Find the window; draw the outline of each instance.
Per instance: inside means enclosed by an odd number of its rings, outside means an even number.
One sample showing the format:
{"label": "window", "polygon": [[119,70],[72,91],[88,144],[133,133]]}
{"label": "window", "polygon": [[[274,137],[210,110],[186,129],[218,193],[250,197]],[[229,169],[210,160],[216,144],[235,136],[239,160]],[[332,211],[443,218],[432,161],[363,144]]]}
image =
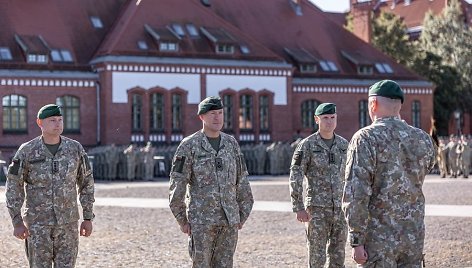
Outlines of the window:
{"label": "window", "polygon": [[196,27],[194,26],[196,25],[190,24],[186,24],[186,28],[188,32],[191,37],[199,37],[199,33]]}
{"label": "window", "polygon": [[234,52],[234,46],[229,44],[217,44],[216,48],[216,52],[220,54],[233,54]]}
{"label": "window", "polygon": [[250,52],[250,50],[247,45],[240,45],[240,49],[241,53],[245,54],[249,54]]}
{"label": "window", "polygon": [[55,62],[71,62],[73,61],[71,53],[68,50],[64,49],[58,50],[60,49],[52,49],[50,53],[51,59]]}
{"label": "window", "polygon": [[132,131],[134,132],[138,132],[142,131],[142,111],[143,107],[142,102],[142,96],[137,94],[133,94],[132,97]]}
{"label": "window", "polygon": [[385,63],[376,63],[375,66],[376,70],[380,73],[393,73],[393,69],[391,68],[389,64]]}
{"label": "window", "polygon": [[358,65],[357,70],[358,70],[358,74],[370,75],[373,74],[373,67],[368,65]]}
{"label": "window", "polygon": [[412,125],[415,127],[419,128],[421,127],[421,123],[420,119],[421,115],[421,108],[420,101],[415,100],[415,101],[412,102]]}
{"label": "window", "polygon": [[240,96],[239,120],[239,128],[243,130],[249,130],[253,128],[253,100],[251,95],[250,95],[245,94]]}
{"label": "window", "polygon": [[12,57],[10,49],[7,47],[0,47],[0,60],[12,60]]}
{"label": "window", "polygon": [[159,50],[162,51],[176,51],[178,50],[178,46],[177,43],[167,42],[160,42],[159,46]]}
{"label": "window", "polygon": [[269,129],[269,96],[265,95],[263,95],[259,97],[259,112],[260,130],[263,131],[268,131]]}
{"label": "window", "polygon": [[359,127],[362,128],[371,124],[371,121],[368,109],[368,100],[361,100],[359,103]]}
{"label": "window", "polygon": [[152,95],[151,93],[150,104],[150,121],[151,131],[164,131],[164,108],[165,110],[164,98],[163,94],[157,93],[153,93]]}
{"label": "window", "polygon": [[12,94],[14,95],[8,95],[3,97],[2,101],[3,111],[3,128],[4,132],[26,132],[27,128],[27,101],[26,97],[21,96]]}
{"label": "window", "polygon": [[224,115],[224,127],[223,125],[224,130],[232,131],[233,127],[233,96],[231,95],[224,95],[223,98],[224,109],[223,107]]}
{"label": "window", "polygon": [[319,104],[320,104],[318,101],[314,100],[307,100],[302,103],[301,110],[302,127],[305,128],[309,128],[315,130],[313,131],[317,131],[318,127],[315,123],[314,118],[314,112]]}
{"label": "window", "polygon": [[48,62],[47,57],[46,55],[38,54],[28,54],[27,57],[27,62],[30,63],[46,63]]}
{"label": "window", "polygon": [[172,130],[175,131],[181,131],[182,129],[182,96],[178,94],[173,94],[172,97]]}
{"label": "window", "polygon": [[317,68],[316,68],[315,64],[301,64],[300,67],[300,72],[305,73],[315,73]]}
{"label": "window", "polygon": [[138,41],[137,44],[139,49],[142,50],[148,50],[148,46],[146,42],[141,40],[142,41]]}
{"label": "window", "polygon": [[78,97],[70,96],[66,95],[66,96],[59,97],[55,100],[57,105],[61,106],[61,110],[63,115],[64,131],[67,132],[80,132],[80,101]]}
{"label": "window", "polygon": [[182,26],[180,24],[174,23],[171,26],[172,30],[179,36],[181,37],[185,36],[185,33]]}
{"label": "window", "polygon": [[93,26],[93,27],[98,29],[103,28],[103,24],[100,18],[93,16],[91,17],[90,18],[91,22]]}
{"label": "window", "polygon": [[319,62],[321,67],[323,71],[328,72],[337,72],[338,70],[338,69],[334,63],[335,62],[330,61],[322,60]]}

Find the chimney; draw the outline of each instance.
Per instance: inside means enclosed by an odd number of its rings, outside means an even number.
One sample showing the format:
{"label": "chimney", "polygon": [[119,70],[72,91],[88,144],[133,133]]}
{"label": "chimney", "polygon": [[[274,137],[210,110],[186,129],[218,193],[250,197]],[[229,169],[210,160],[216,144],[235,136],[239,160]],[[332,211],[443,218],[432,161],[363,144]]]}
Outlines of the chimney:
{"label": "chimney", "polygon": [[372,33],[372,11],[376,5],[376,1],[369,1],[361,0],[363,1],[355,0],[351,0],[351,12],[353,19],[353,33],[358,37],[367,43],[371,43]]}

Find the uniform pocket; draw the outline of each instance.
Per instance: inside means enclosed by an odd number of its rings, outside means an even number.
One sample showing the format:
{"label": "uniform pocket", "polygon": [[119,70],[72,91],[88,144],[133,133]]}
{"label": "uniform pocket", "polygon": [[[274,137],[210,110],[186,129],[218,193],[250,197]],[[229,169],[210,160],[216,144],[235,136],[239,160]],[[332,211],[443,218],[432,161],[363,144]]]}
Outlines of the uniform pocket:
{"label": "uniform pocket", "polygon": [[195,162],[193,167],[196,180],[199,187],[203,187],[211,185],[215,182],[215,175],[213,171],[213,166],[215,165],[211,162],[214,161],[211,157],[208,157],[204,158],[198,158]]}

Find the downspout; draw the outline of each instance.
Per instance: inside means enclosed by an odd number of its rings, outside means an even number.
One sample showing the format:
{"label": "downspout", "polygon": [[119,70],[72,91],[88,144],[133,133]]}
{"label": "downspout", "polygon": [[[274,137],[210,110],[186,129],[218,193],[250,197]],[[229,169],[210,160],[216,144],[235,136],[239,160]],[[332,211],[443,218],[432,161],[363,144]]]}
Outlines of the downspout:
{"label": "downspout", "polygon": [[98,80],[96,83],[96,96],[97,114],[97,133],[96,140],[97,146],[100,145],[101,141],[101,137],[100,132],[101,134],[101,127],[100,129],[101,123],[101,118],[100,99],[100,83]]}

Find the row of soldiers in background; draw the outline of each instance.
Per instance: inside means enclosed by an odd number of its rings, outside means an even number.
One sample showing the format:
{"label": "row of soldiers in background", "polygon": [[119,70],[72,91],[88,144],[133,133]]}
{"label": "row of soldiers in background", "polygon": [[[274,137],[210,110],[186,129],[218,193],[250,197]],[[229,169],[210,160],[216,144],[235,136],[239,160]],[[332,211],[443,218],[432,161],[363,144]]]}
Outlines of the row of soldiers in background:
{"label": "row of soldiers in background", "polygon": [[439,138],[438,154],[438,164],[440,175],[444,179],[448,174],[451,178],[457,178],[457,176],[462,175],[466,179],[470,173],[472,148],[472,140],[471,136],[467,137],[463,135],[459,138],[458,136],[452,135],[449,138],[445,137]]}
{"label": "row of soldiers in background", "polygon": [[[98,180],[151,180],[157,177],[167,177],[170,171],[173,156],[177,148],[177,145],[160,146],[156,147],[152,146],[150,142],[144,147],[133,144],[126,146],[115,146],[115,145],[95,147],[88,152],[90,158],[93,165],[94,178]],[[261,143],[256,145],[247,144],[240,147],[244,155],[249,174],[254,175],[277,175],[288,174],[292,155],[296,146],[301,139],[299,139],[291,144],[280,142],[276,142],[269,144],[265,144]]]}

